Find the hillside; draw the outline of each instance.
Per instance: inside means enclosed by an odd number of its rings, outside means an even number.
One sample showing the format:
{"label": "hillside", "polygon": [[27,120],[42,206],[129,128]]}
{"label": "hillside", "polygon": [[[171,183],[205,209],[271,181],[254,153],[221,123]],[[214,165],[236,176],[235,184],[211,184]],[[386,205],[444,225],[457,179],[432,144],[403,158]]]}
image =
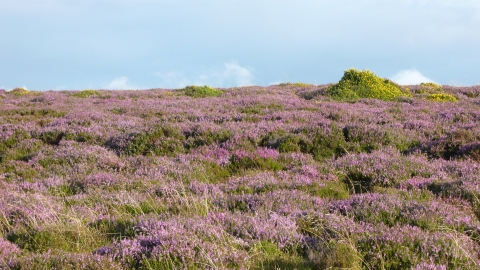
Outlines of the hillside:
{"label": "hillside", "polygon": [[328,95],[333,86],[286,83],[267,87],[256,86],[222,89],[188,87],[181,90],[156,89],[137,91],[116,91],[98,90],[37,92],[20,89],[0,94],[0,269],[295,269],[479,269],[480,263],[480,86],[460,87],[425,85],[410,86],[387,100],[356,97],[345,101]]}

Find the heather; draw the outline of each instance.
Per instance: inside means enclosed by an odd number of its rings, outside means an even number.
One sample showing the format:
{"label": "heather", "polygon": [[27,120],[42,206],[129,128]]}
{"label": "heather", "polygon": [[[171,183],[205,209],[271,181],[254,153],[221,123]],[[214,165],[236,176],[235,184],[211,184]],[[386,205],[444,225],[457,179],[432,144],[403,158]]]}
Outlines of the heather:
{"label": "heather", "polygon": [[[0,95],[0,269],[478,269],[480,264],[480,87],[457,87],[426,84],[401,87],[367,73],[350,74],[349,81],[339,83],[346,87],[289,83],[264,87],[257,86],[217,89],[206,86],[188,87],[178,90],[156,89],[136,91],[118,91],[98,90],[38,92],[18,89]],[[362,91],[368,88],[363,82],[371,82],[377,94],[387,89],[396,96],[349,96],[337,98],[332,91]],[[448,98],[429,98],[431,94],[456,97],[454,102]]]}

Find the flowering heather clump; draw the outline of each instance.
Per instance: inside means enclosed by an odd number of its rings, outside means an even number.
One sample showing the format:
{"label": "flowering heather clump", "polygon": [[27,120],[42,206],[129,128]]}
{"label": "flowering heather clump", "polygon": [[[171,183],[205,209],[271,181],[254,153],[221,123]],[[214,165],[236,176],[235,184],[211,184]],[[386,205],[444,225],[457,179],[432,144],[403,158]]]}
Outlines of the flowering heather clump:
{"label": "flowering heather clump", "polygon": [[1,268],[3,261],[4,263],[4,259],[11,257],[16,254],[21,252],[21,251],[18,247],[18,246],[4,239],[0,238],[0,266]]}
{"label": "flowering heather clump", "polygon": [[359,193],[372,191],[376,187],[393,187],[412,177],[419,175],[425,177],[429,177],[435,173],[435,167],[429,163],[425,157],[421,156],[402,156],[396,149],[390,148],[385,148],[371,153],[351,154],[341,158],[333,162],[334,166],[342,176],[345,182],[351,189],[355,193]]}
{"label": "flowering heather clump", "polygon": [[[480,269],[480,125],[480,88],[427,85],[410,86],[413,96],[405,89],[366,71],[348,70],[338,85],[317,85],[290,83],[265,87],[253,86],[218,90],[213,88],[193,86],[178,90],[113,91],[101,90],[39,92],[23,94],[2,94],[0,115],[0,269]],[[430,94],[458,96],[457,102],[430,102],[425,97]]]}

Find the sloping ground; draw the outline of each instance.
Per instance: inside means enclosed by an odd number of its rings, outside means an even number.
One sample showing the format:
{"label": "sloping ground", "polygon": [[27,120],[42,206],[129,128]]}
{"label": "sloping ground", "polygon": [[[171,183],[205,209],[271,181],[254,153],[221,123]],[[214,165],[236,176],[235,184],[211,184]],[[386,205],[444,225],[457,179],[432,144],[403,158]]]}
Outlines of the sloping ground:
{"label": "sloping ground", "polygon": [[139,91],[39,92],[4,93],[0,102],[0,269],[198,269],[294,269],[478,269],[480,265],[480,87],[443,87],[443,93],[458,97],[458,102],[437,102],[426,99],[422,86],[409,86],[413,96],[391,101],[362,99],[354,103],[335,102],[325,95],[328,86],[316,86],[297,83],[273,86],[224,89],[212,96],[160,89]]}

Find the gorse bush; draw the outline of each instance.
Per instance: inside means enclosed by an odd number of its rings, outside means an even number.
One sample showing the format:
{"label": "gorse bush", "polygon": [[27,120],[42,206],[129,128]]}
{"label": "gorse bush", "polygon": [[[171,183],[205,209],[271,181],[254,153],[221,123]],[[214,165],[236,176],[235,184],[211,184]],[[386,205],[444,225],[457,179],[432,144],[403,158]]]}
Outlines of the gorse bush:
{"label": "gorse bush", "polygon": [[416,93],[421,94],[435,94],[442,93],[443,91],[442,86],[439,85],[432,82],[427,82],[429,83],[421,83],[420,85],[420,89],[417,90]]}
{"label": "gorse bush", "polygon": [[188,86],[180,90],[180,91],[184,92],[185,95],[195,98],[215,97],[220,96],[223,92],[214,88],[204,85],[206,86]]}
{"label": "gorse bush", "polygon": [[453,95],[449,94],[442,93],[439,93],[435,94],[429,94],[426,98],[426,99],[431,101],[446,102],[457,102],[458,100],[458,98]]}
{"label": "gorse bush", "polygon": [[31,91],[30,91],[25,88],[15,88],[10,91],[6,93],[12,94],[16,96],[21,96],[31,93]]}
{"label": "gorse bush", "polygon": [[363,98],[371,98],[385,100],[393,100],[399,97],[406,96],[411,96],[408,90],[404,89],[398,85],[387,79],[380,78],[373,73],[367,70],[361,71],[354,69],[349,69],[344,72],[344,75],[338,83],[330,86],[327,90],[327,94],[336,100],[354,101]]}
{"label": "gorse bush", "polygon": [[71,96],[82,98],[86,98],[94,96],[99,96],[101,95],[99,91],[95,90],[88,89],[86,90],[85,90],[71,94]]}
{"label": "gorse bush", "polygon": [[297,82],[293,83],[288,82],[286,83],[281,83],[277,86],[284,87],[311,87],[314,85],[310,84],[301,82]]}

